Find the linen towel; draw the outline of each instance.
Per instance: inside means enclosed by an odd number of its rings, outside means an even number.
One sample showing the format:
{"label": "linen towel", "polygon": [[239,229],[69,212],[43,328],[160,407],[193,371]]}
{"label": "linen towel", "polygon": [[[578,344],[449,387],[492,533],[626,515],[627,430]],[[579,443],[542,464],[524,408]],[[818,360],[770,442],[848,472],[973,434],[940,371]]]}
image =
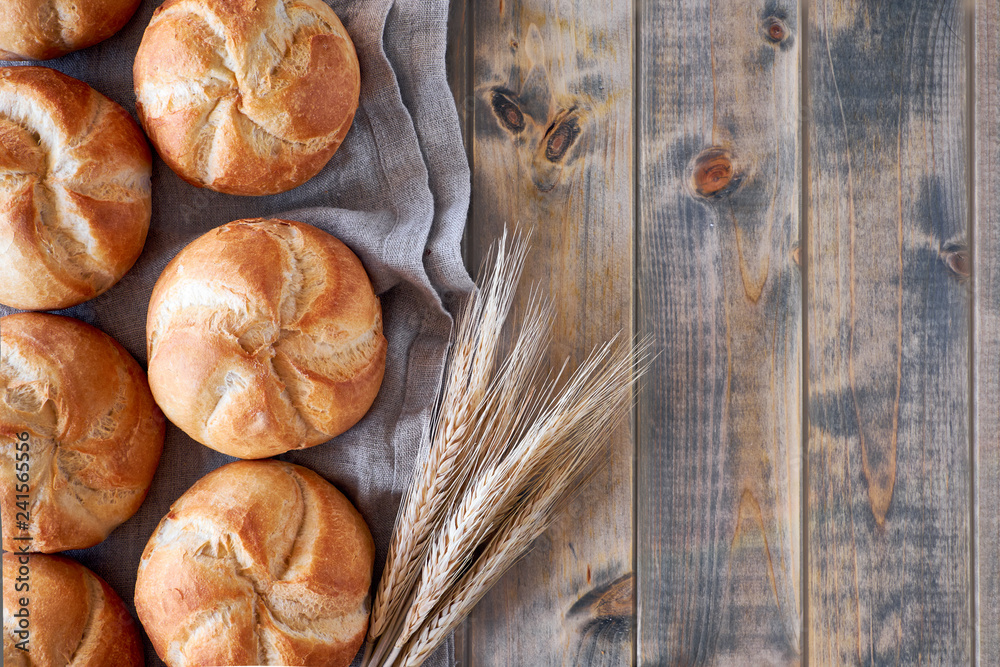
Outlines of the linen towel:
{"label": "linen towel", "polygon": [[[312,468],[348,495],[368,523],[376,544],[375,581],[381,572],[396,512],[428,425],[442,378],[452,323],[444,304],[460,300],[474,289],[462,262],[460,247],[469,202],[470,178],[456,110],[446,79],[445,61],[448,0],[328,0],[355,42],[361,68],[361,103],[346,140],[322,173],[290,192],[264,197],[240,197],[199,189],[182,181],[154,154],[152,185],[153,214],[146,246],[134,268],[108,292],[84,304],[59,312],[85,321],[113,336],[145,367],[145,316],[153,285],[168,261],[192,239],[232,219],[279,216],[314,224],[344,241],[361,259],[382,302],[388,350],[385,379],[371,412],[353,429],[323,445],[277,457]],[[148,538],[173,501],[203,475],[233,459],[202,446],[168,423],[163,455],[147,499],[137,514],[95,547],[66,554],[94,570],[117,591],[132,611],[136,569]],[[158,0],[145,0],[127,26],[113,38],[80,52],[42,63],[88,83],[135,115],[131,63]],[[454,663],[450,641],[427,663],[436,667]],[[144,634],[147,665],[162,665]],[[0,316],[13,311],[0,306]]]}

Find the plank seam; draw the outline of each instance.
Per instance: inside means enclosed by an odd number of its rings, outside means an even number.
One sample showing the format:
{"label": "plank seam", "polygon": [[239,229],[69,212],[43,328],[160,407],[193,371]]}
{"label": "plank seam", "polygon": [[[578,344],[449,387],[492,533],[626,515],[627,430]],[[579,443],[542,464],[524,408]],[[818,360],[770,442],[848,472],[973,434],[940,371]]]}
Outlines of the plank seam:
{"label": "plank seam", "polygon": [[[465,33],[466,43],[465,59],[466,58],[465,100],[463,102],[463,109],[466,114],[466,136],[468,143],[467,153],[470,172],[470,184],[475,173],[475,152],[474,147],[476,123],[476,100],[474,96],[475,86],[475,42],[475,1],[467,0]],[[469,252],[467,256],[471,275],[477,275],[473,272],[479,268],[471,266],[472,249],[478,247],[478,241],[475,224],[471,224],[473,212],[475,208],[476,188],[470,187],[469,212],[466,226]],[[466,650],[467,654],[469,650],[467,642]],[[464,0],[451,0],[460,2]]]}
{"label": "plank seam", "polygon": [[809,243],[810,166],[809,153],[809,84],[810,12],[810,0],[802,0],[799,4],[799,33],[801,37],[799,57],[800,77],[800,169],[801,173],[800,194],[800,238],[799,242],[801,315],[800,344],[802,382],[800,426],[801,430],[800,503],[801,545],[800,585],[801,597],[801,635],[802,664],[809,665],[809,541],[809,402],[809,303],[808,299]]}
{"label": "plank seam", "polygon": [[[641,333],[641,307],[639,286],[641,277],[640,254],[641,213],[640,172],[640,148],[641,132],[639,128],[641,92],[639,81],[641,74],[641,8],[643,0],[633,0],[632,71],[632,155],[632,187],[633,205],[632,218],[633,230],[632,265],[633,269],[632,314],[633,346]],[[639,458],[641,454],[640,430],[641,406],[637,395],[633,406],[632,513],[632,526],[633,544],[632,553],[633,589],[632,612],[634,621],[632,640],[632,664],[638,667],[640,654],[640,624],[639,607],[641,578],[639,568],[639,546],[637,542],[639,531]],[[636,392],[643,391],[640,385]]]}
{"label": "plank seam", "polygon": [[977,5],[976,0],[966,0],[966,74],[967,174],[967,221],[969,270],[970,276],[969,288],[968,335],[969,372],[968,377],[969,404],[968,425],[970,456],[969,503],[969,565],[970,665],[978,665],[978,648],[979,639],[977,573],[978,561],[977,546],[977,534],[978,458],[976,454],[977,435],[975,418],[978,402],[975,390],[976,384],[976,281],[976,170],[976,23]]}

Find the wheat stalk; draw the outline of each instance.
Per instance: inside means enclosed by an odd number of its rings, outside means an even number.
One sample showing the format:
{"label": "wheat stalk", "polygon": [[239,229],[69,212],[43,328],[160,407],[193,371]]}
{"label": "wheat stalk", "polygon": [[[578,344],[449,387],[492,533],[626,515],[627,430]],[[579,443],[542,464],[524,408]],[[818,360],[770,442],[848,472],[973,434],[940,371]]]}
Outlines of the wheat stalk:
{"label": "wheat stalk", "polygon": [[602,436],[621,423],[631,402],[633,382],[645,372],[648,343],[638,347],[635,354],[643,362],[633,375],[630,352],[622,346],[615,351],[602,371],[597,390],[590,398],[606,405],[603,413],[595,413],[590,437],[567,449],[540,480],[538,485],[497,532],[469,570],[447,595],[447,599],[423,623],[419,631],[400,654],[400,667],[418,667],[447,637],[505,572],[525,554],[531,545],[548,527],[552,518],[594,470],[594,465],[606,439]]}
{"label": "wheat stalk", "polygon": [[554,315],[551,306],[533,294],[525,317],[507,358],[487,391],[475,430],[476,438],[468,444],[475,450],[463,493],[470,481],[479,477],[484,471],[507,454],[512,443],[517,442],[538,416],[539,411],[546,405],[556,381],[546,370],[543,363],[552,337],[551,328]]}
{"label": "wheat stalk", "polygon": [[631,391],[631,349],[608,343],[593,353],[573,375],[565,389],[506,457],[490,468],[472,485],[456,510],[440,530],[429,551],[418,581],[416,592],[395,645],[393,654],[401,653],[409,641],[457,582],[472,559],[477,548],[506,521],[517,521],[516,507],[541,479],[558,478],[562,470],[580,471],[580,461],[590,461],[609,431],[609,424],[621,419]]}
{"label": "wheat stalk", "polygon": [[570,484],[571,474],[566,470],[543,486],[528,502],[520,513],[518,519],[507,523],[503,532],[494,539],[469,571],[460,581],[450,595],[448,601],[427,620],[405,651],[402,667],[418,667],[428,658],[511,566],[527,551],[529,547],[548,527],[552,514],[566,486]]}
{"label": "wheat stalk", "polygon": [[[463,443],[468,451],[468,465],[465,472],[467,479],[473,479],[483,470],[488,470],[508,452],[510,446],[536,419],[552,390],[551,385],[540,384],[545,375],[543,362],[551,337],[552,309],[535,295],[532,299],[519,334],[505,360],[487,389],[475,426],[470,429],[472,436]],[[383,633],[387,638],[368,652],[373,661],[365,664],[392,664],[398,653],[392,639],[401,636],[401,623],[405,620],[401,609],[398,621],[390,624],[391,629]],[[420,600],[419,591],[413,591],[408,595],[406,607],[412,610],[414,603]],[[448,508],[460,502],[457,497],[449,498]],[[453,485],[464,490],[467,485],[460,482]],[[438,535],[444,529],[438,523]],[[432,546],[436,539],[429,542]]]}
{"label": "wheat stalk", "polygon": [[445,384],[425,455],[419,461],[397,519],[386,564],[376,595],[364,666],[371,667],[418,666],[547,527],[556,511],[584,481],[612,431],[627,416],[634,384],[645,368],[648,345],[633,347],[617,338],[597,348],[560,387],[565,368],[552,375],[544,362],[551,343],[553,311],[537,292],[532,294],[522,322],[515,326],[512,343],[505,345],[503,335],[526,254],[526,243],[516,241],[509,251],[505,233],[481,291],[466,304],[459,317]]}
{"label": "wheat stalk", "polygon": [[468,299],[459,316],[446,382],[437,412],[438,417],[426,455],[418,464],[396,522],[382,578],[376,593],[369,629],[369,638],[375,639],[385,632],[389,624],[407,601],[429,538],[465,477],[464,468],[471,464],[466,446],[493,373],[503,324],[509,313],[524,262],[527,245],[525,240],[516,240],[512,249],[508,251],[506,233],[499,242],[495,258],[482,290]]}

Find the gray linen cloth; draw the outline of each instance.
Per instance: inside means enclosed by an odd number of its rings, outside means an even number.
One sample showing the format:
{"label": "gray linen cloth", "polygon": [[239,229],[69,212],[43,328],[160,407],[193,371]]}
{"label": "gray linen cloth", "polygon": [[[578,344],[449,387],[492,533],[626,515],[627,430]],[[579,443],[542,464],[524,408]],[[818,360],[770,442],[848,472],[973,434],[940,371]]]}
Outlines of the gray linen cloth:
{"label": "gray linen cloth", "polygon": [[[144,330],[146,310],[153,284],[168,261],[192,239],[230,220],[252,217],[284,217],[311,223],[339,237],[360,256],[382,301],[388,352],[384,383],[372,409],[355,428],[323,445],[277,457],[315,469],[342,490],[361,512],[372,531],[377,549],[375,572],[381,571],[398,505],[429,422],[442,377],[452,322],[444,304],[467,295],[473,286],[461,261],[460,246],[469,200],[470,179],[456,109],[447,84],[445,68],[447,0],[328,0],[353,38],[362,68],[361,104],[349,134],[327,167],[311,181],[285,194],[254,198],[220,194],[187,185],[156,157],[153,169],[153,215],[146,247],[134,268],[106,294],[63,313],[93,324],[119,341],[144,366],[146,361]],[[67,553],[105,578],[131,608],[139,557],[152,531],[171,503],[204,474],[232,460],[191,440],[169,423],[163,455],[148,497],[139,512],[97,547]],[[88,49],[43,64],[89,83],[135,115],[131,64],[145,28],[159,1],[146,1],[119,35]],[[427,663],[436,666],[453,663],[450,642]],[[148,665],[162,664],[143,634]]]}

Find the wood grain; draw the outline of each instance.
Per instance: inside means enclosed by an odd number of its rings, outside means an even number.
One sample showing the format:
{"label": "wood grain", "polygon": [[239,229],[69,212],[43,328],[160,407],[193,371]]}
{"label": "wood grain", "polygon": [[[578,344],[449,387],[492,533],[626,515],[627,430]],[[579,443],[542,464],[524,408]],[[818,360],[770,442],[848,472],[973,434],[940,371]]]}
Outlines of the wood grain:
{"label": "wood grain", "polygon": [[810,664],[969,664],[971,648],[969,546],[969,302],[959,254],[966,246],[967,223],[965,18],[962,1],[872,2],[868,0],[816,0],[811,7],[809,44],[809,183],[807,315],[809,372],[808,515],[808,631]]}
{"label": "wood grain", "polygon": [[471,69],[472,62],[473,4],[472,0],[452,0],[449,5],[446,56],[446,68],[449,83],[458,113],[466,152],[471,160],[473,124],[475,106],[473,73]]}
{"label": "wood grain", "polygon": [[653,335],[659,356],[642,393],[639,407],[638,512],[638,662],[642,666],[691,665],[797,664],[801,657],[801,279],[795,261],[799,230],[800,155],[798,126],[799,78],[798,5],[794,0],[648,0],[640,6],[639,75],[639,249],[640,331]]}
{"label": "wood grain", "polygon": [[982,2],[976,4],[975,29],[975,220],[973,301],[974,305],[973,390],[974,401],[973,420],[975,508],[974,561],[977,567],[975,592],[978,628],[977,665],[1000,665],[1000,513],[1000,351],[1000,166],[1000,61],[997,56],[1000,45],[1000,3]]}
{"label": "wood grain", "polygon": [[[522,305],[532,282],[557,305],[553,360],[579,362],[593,346],[621,332],[631,336],[633,279],[632,150],[632,15],[629,3],[597,3],[587,0],[493,0],[472,3],[473,95],[475,112],[472,135],[473,205],[469,228],[471,265],[476,267],[505,227],[532,231]],[[589,607],[575,606],[586,596],[622,580],[632,569],[632,480],[633,442],[627,427],[613,434],[610,453],[601,471],[530,553],[476,609],[466,626],[470,665],[575,665],[579,656],[600,656],[601,665],[632,664],[632,616],[587,618]],[[632,579],[615,590],[631,601]]]}

